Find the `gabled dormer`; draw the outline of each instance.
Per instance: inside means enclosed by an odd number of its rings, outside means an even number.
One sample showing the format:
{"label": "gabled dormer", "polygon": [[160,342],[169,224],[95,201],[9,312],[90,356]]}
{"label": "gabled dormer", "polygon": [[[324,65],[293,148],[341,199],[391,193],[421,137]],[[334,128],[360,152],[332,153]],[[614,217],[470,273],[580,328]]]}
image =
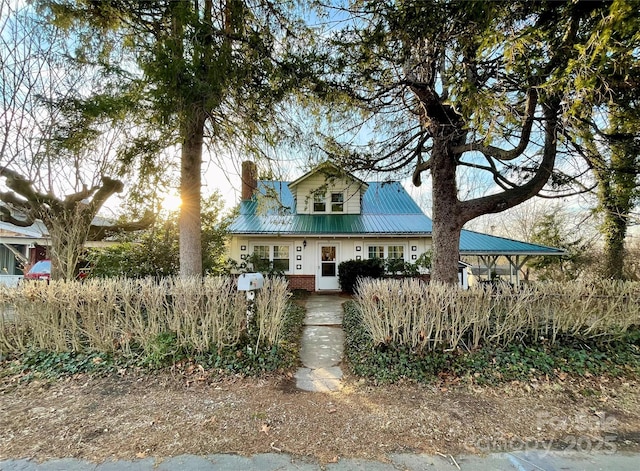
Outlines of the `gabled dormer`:
{"label": "gabled dormer", "polygon": [[368,187],[367,183],[329,162],[325,162],[288,185],[294,197],[296,207],[295,212],[298,214],[319,215],[361,214],[362,198]]}

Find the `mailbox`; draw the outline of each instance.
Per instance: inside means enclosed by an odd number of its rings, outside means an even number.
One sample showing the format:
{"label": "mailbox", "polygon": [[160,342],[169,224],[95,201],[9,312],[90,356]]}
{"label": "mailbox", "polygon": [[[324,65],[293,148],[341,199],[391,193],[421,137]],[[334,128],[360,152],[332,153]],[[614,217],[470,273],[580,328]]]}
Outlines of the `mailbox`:
{"label": "mailbox", "polygon": [[260,273],[246,273],[240,275],[238,279],[238,291],[252,291],[257,290],[263,288],[264,284],[264,276]]}

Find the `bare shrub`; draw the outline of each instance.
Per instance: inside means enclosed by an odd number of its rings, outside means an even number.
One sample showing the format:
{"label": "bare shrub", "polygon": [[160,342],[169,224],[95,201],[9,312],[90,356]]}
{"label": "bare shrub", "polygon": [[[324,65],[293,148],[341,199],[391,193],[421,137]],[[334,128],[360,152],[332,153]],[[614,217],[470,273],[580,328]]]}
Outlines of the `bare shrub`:
{"label": "bare shrub", "polygon": [[487,342],[497,345],[505,345],[518,341],[533,343],[541,341],[556,343],[561,335],[582,338],[606,337],[612,339],[621,335],[634,325],[640,325],[640,284],[604,281],[598,284],[570,283],[554,283],[526,286],[516,292],[501,292],[495,293],[479,290],[462,291],[458,288],[432,283],[428,285],[418,280],[368,280],[360,280],[355,298],[363,315],[363,321],[375,344],[407,345],[416,350],[454,349],[461,346],[471,349]]}
{"label": "bare shrub", "polygon": [[[247,303],[244,293],[237,291],[234,280],[228,277],[144,279],[94,279],[83,281],[53,281],[49,283],[25,283],[17,288],[0,288],[0,353],[18,353],[30,347],[50,351],[92,351],[132,353],[137,352],[152,352],[158,337],[169,334],[175,337],[173,348],[190,353],[202,353],[214,351],[239,343],[246,328]],[[286,306],[289,298],[286,280],[276,278],[267,281],[256,297],[257,345],[274,343],[279,340],[285,319]]]}
{"label": "bare shrub", "polygon": [[286,279],[282,277],[272,277],[265,280],[264,287],[257,294],[255,301],[257,334],[256,345],[257,350],[262,342],[273,345],[279,341],[284,328],[284,324],[286,320],[285,314],[290,296],[288,289],[288,283]]}

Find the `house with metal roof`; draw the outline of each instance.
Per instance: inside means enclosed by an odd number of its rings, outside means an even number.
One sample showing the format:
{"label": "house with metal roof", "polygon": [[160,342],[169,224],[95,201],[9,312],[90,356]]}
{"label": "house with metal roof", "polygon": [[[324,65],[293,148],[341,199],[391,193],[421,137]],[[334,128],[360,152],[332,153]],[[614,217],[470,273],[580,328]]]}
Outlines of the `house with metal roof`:
{"label": "house with metal roof", "polygon": [[[312,291],[339,290],[338,267],[341,262],[368,258],[397,259],[414,262],[432,247],[432,223],[399,182],[365,182],[332,164],[325,162],[292,182],[274,181],[257,181],[255,164],[244,161],[242,168],[242,199],[238,215],[229,226],[230,237],[229,256],[243,267],[252,255],[269,262],[287,275],[292,289],[306,289]],[[469,231],[463,231],[460,244],[461,256],[478,256],[490,262],[494,257],[505,256],[519,264],[529,256],[561,254],[561,250]]]}

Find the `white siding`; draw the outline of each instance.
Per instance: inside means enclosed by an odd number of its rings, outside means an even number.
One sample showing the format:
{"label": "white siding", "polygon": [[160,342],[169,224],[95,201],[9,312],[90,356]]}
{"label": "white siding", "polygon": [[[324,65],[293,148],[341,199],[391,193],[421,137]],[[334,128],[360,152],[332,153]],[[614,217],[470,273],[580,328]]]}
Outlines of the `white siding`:
{"label": "white siding", "polygon": [[387,247],[391,245],[400,245],[404,247],[405,261],[414,263],[421,254],[431,249],[431,238],[369,238],[332,236],[323,238],[310,236],[304,238],[298,237],[232,237],[229,246],[229,257],[240,264],[244,262],[242,255],[248,256],[252,253],[254,245],[290,245],[290,269],[286,274],[299,275],[314,275],[318,276],[320,268],[319,248],[322,244],[329,245],[335,244],[339,247],[337,264],[347,260],[368,259],[368,246],[373,245],[381,245]]}
{"label": "white siding", "polygon": [[319,214],[314,209],[314,191],[321,189],[326,185],[325,200],[326,207],[324,214],[331,214],[331,193],[340,193],[344,194],[344,206],[342,214],[360,214],[361,206],[361,184],[356,181],[344,179],[336,179],[326,183],[324,174],[320,172],[302,181],[293,189],[296,200],[296,212],[299,214]]}

